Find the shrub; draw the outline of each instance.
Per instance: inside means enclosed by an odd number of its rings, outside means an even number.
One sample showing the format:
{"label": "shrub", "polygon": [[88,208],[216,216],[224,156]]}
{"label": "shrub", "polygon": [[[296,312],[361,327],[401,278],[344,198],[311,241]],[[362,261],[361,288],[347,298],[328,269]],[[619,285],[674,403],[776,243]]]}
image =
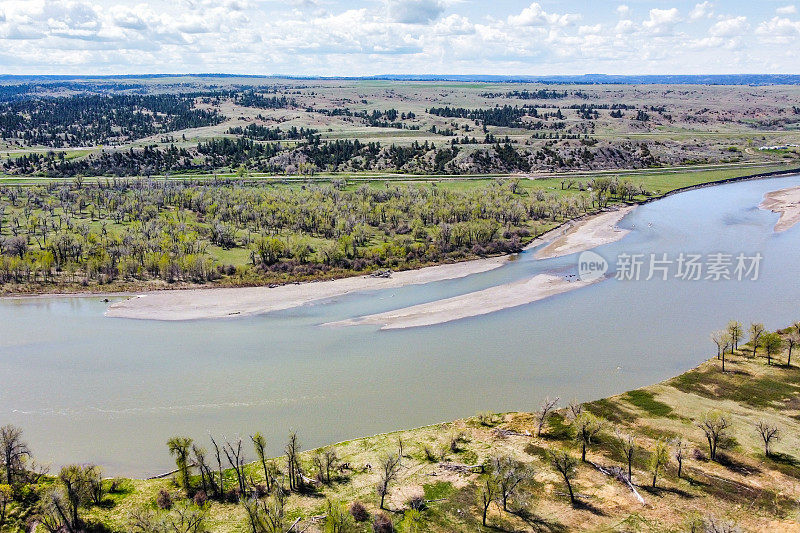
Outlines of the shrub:
{"label": "shrub", "polygon": [[416,494],[409,498],[408,503],[409,508],[415,510],[420,511],[425,509],[426,505],[426,501],[424,496],[420,494]]}
{"label": "shrub", "polygon": [[358,522],[366,522],[369,518],[369,514],[365,506],[360,502],[356,501],[351,504],[350,508],[350,512],[354,519]]}
{"label": "shrub", "polygon": [[373,533],[393,533],[394,529],[392,521],[390,517],[384,513],[379,513],[374,517],[373,524]]}
{"label": "shrub", "polygon": [[206,492],[202,490],[199,490],[194,496],[193,500],[196,505],[200,507],[204,506],[206,503],[208,499]]}
{"label": "shrub", "polygon": [[172,508],[173,504],[173,499],[169,492],[163,489],[161,489],[158,494],[156,499],[156,503],[159,508],[167,510]]}

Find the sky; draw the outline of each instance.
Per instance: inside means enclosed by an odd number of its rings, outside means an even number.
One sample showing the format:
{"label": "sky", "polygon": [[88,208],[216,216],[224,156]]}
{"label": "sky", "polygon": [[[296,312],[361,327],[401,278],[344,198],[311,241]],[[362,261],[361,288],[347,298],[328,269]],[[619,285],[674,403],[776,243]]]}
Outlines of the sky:
{"label": "sky", "polygon": [[720,1],[637,0],[617,1],[595,0],[538,1],[490,0],[173,0],[126,1],[116,0],[0,0],[0,74],[102,74],[213,73],[316,76],[356,76],[390,74],[446,74],[563,75],[593,73],[616,74],[669,74],[800,73],[800,0],[732,0]]}

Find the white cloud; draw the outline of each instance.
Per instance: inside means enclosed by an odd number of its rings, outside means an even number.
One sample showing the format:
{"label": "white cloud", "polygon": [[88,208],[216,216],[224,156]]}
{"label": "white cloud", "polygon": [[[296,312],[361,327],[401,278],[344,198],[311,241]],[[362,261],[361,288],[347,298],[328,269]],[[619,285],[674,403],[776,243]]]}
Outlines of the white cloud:
{"label": "white cloud", "polygon": [[648,19],[643,22],[643,26],[655,33],[667,33],[671,32],[676,24],[681,21],[681,17],[677,8],[663,9],[654,8],[650,10]]}
{"label": "white cloud", "polygon": [[543,10],[539,3],[534,2],[517,15],[508,16],[508,23],[514,26],[568,26],[580,20],[581,16],[577,14],[564,14],[548,13]]}
{"label": "white cloud", "polygon": [[743,35],[750,27],[746,17],[742,16],[737,17],[731,17],[720,20],[710,27],[709,32],[710,36],[728,38],[737,37]]}
{"label": "white cloud", "polygon": [[439,18],[443,13],[445,9],[443,2],[436,0],[390,0],[388,4],[389,16],[392,21],[407,24],[427,24],[432,22]]}
{"label": "white cloud", "polygon": [[781,42],[787,42],[787,38],[800,36],[800,21],[794,21],[789,19],[775,16],[770,20],[761,23],[756,32],[768,39]]}
{"label": "white cloud", "polygon": [[689,15],[690,20],[695,21],[705,18],[709,18],[713,16],[713,4],[708,1],[704,1],[704,2],[696,4],[694,8],[691,11]]}
{"label": "white cloud", "polygon": [[780,15],[788,15],[795,14],[797,13],[797,9],[795,5],[786,5],[788,6],[781,7],[776,9],[776,13]]}
{"label": "white cloud", "polygon": [[[674,8],[665,0],[623,0],[635,10],[614,2],[602,17],[583,0],[524,3],[528,7],[508,8],[508,3],[496,2],[476,12],[474,2],[449,0],[166,0],[0,0],[0,73],[29,73],[218,72],[338,75],[354,75],[398,72],[451,73],[562,74],[604,71],[623,73],[798,71],[794,52],[800,45],[800,21],[790,14],[751,14],[726,3],[726,16],[712,16],[712,3],[692,1],[696,9]],[[680,24],[697,16],[692,24]]]}

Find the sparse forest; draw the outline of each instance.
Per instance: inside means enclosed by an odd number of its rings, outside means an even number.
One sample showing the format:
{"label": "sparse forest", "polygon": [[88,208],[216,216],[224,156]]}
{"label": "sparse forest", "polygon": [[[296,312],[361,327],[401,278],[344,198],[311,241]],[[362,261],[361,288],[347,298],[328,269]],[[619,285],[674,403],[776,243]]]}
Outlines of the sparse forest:
{"label": "sparse forest", "polygon": [[746,344],[743,324],[734,321],[712,336],[720,354],[699,367],[664,383],[598,401],[560,405],[558,398],[545,400],[537,413],[483,414],[464,420],[362,439],[305,451],[298,433],[289,433],[280,456],[269,456],[270,445],[260,433],[229,438],[176,436],[167,440],[165,450],[174,460],[175,470],[147,481],[107,477],[97,465],[69,465],[52,472],[37,463],[21,429],[10,424],[0,428],[0,530],[14,531],[32,523],[49,532],[114,531],[162,532],[246,531],[275,533],[294,530],[352,532],[379,531],[438,531],[496,529],[561,531],[631,521],[657,530],[704,531],[776,530],[793,525],[800,469],[796,455],[796,397],[800,376],[791,362],[791,351],[800,338],[800,322],[773,333],[754,323]]}
{"label": "sparse forest", "polygon": [[[559,192],[521,186],[519,180],[497,180],[479,188],[457,189],[438,185],[350,184],[341,179],[326,183],[285,185],[268,181],[226,178],[213,181],[130,179],[111,179],[88,183],[78,178],[73,181],[26,187],[0,187],[0,282],[9,290],[50,290],[54,287],[92,287],[159,282],[205,283],[215,281],[237,285],[277,283],[387,269],[406,269],[428,264],[516,252],[537,235],[563,221],[607,206],[610,201],[628,201],[648,193],[633,181],[598,178],[592,181],[562,183]],[[250,142],[243,140],[202,144],[201,148],[209,158],[226,156],[228,144]]]}

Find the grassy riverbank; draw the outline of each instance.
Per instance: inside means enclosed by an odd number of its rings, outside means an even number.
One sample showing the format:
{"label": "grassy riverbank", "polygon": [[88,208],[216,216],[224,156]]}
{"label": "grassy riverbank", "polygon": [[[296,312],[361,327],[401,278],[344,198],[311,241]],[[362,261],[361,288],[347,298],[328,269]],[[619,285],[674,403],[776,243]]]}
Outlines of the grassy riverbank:
{"label": "grassy riverbank", "polygon": [[[538,413],[482,414],[473,418],[359,439],[299,453],[295,464],[302,474],[295,490],[290,491],[286,456],[266,461],[273,486],[266,507],[275,511],[276,485],[288,491],[282,505],[281,532],[297,521],[294,531],[323,531],[330,511],[329,502],[345,511],[356,501],[364,505],[368,519],[337,531],[370,531],[375,515],[385,514],[399,531],[568,531],[577,530],[694,531],[713,523],[719,527],[735,525],[746,531],[799,530],[797,501],[800,494],[800,368],[787,365],[788,351],[786,343],[780,353],[771,352],[769,365],[762,347],[753,355],[749,344],[726,356],[724,373],[717,357],[666,382],[548,414],[538,436]],[[245,505],[237,500],[238,477],[232,467],[224,470],[225,503],[196,496],[208,482],[192,467],[189,491],[201,505],[186,499],[179,473],[155,480],[115,480],[99,505],[87,505],[79,514],[100,531],[131,531],[135,522],[202,516],[203,531],[250,532]],[[576,500],[571,504],[563,478],[553,467],[553,454],[566,452],[576,466],[570,479]],[[266,492],[264,467],[259,461],[243,467],[244,490]],[[714,461],[700,424],[723,420],[729,425],[722,433]],[[401,459],[389,481],[382,512],[377,491],[388,457]],[[777,429],[781,440],[772,441],[769,456],[757,427],[758,422]],[[326,452],[336,452],[330,482],[317,472]],[[519,478],[504,512],[498,483]],[[632,475],[633,489],[628,485],[625,443],[633,443]],[[201,444],[212,451],[205,458],[216,480],[216,460],[207,439],[200,436]],[[493,494],[486,515],[487,528],[481,525],[487,481]],[[250,439],[244,435],[245,462],[255,460]],[[581,434],[589,433],[585,462],[581,462]],[[53,482],[45,477],[28,495],[41,492]],[[779,333],[784,340],[800,333],[799,325]],[[9,504],[12,520],[21,510],[19,503]],[[662,458],[653,487],[654,457]],[[682,450],[682,464],[679,476],[676,452]],[[173,510],[161,509],[169,499]]]}

